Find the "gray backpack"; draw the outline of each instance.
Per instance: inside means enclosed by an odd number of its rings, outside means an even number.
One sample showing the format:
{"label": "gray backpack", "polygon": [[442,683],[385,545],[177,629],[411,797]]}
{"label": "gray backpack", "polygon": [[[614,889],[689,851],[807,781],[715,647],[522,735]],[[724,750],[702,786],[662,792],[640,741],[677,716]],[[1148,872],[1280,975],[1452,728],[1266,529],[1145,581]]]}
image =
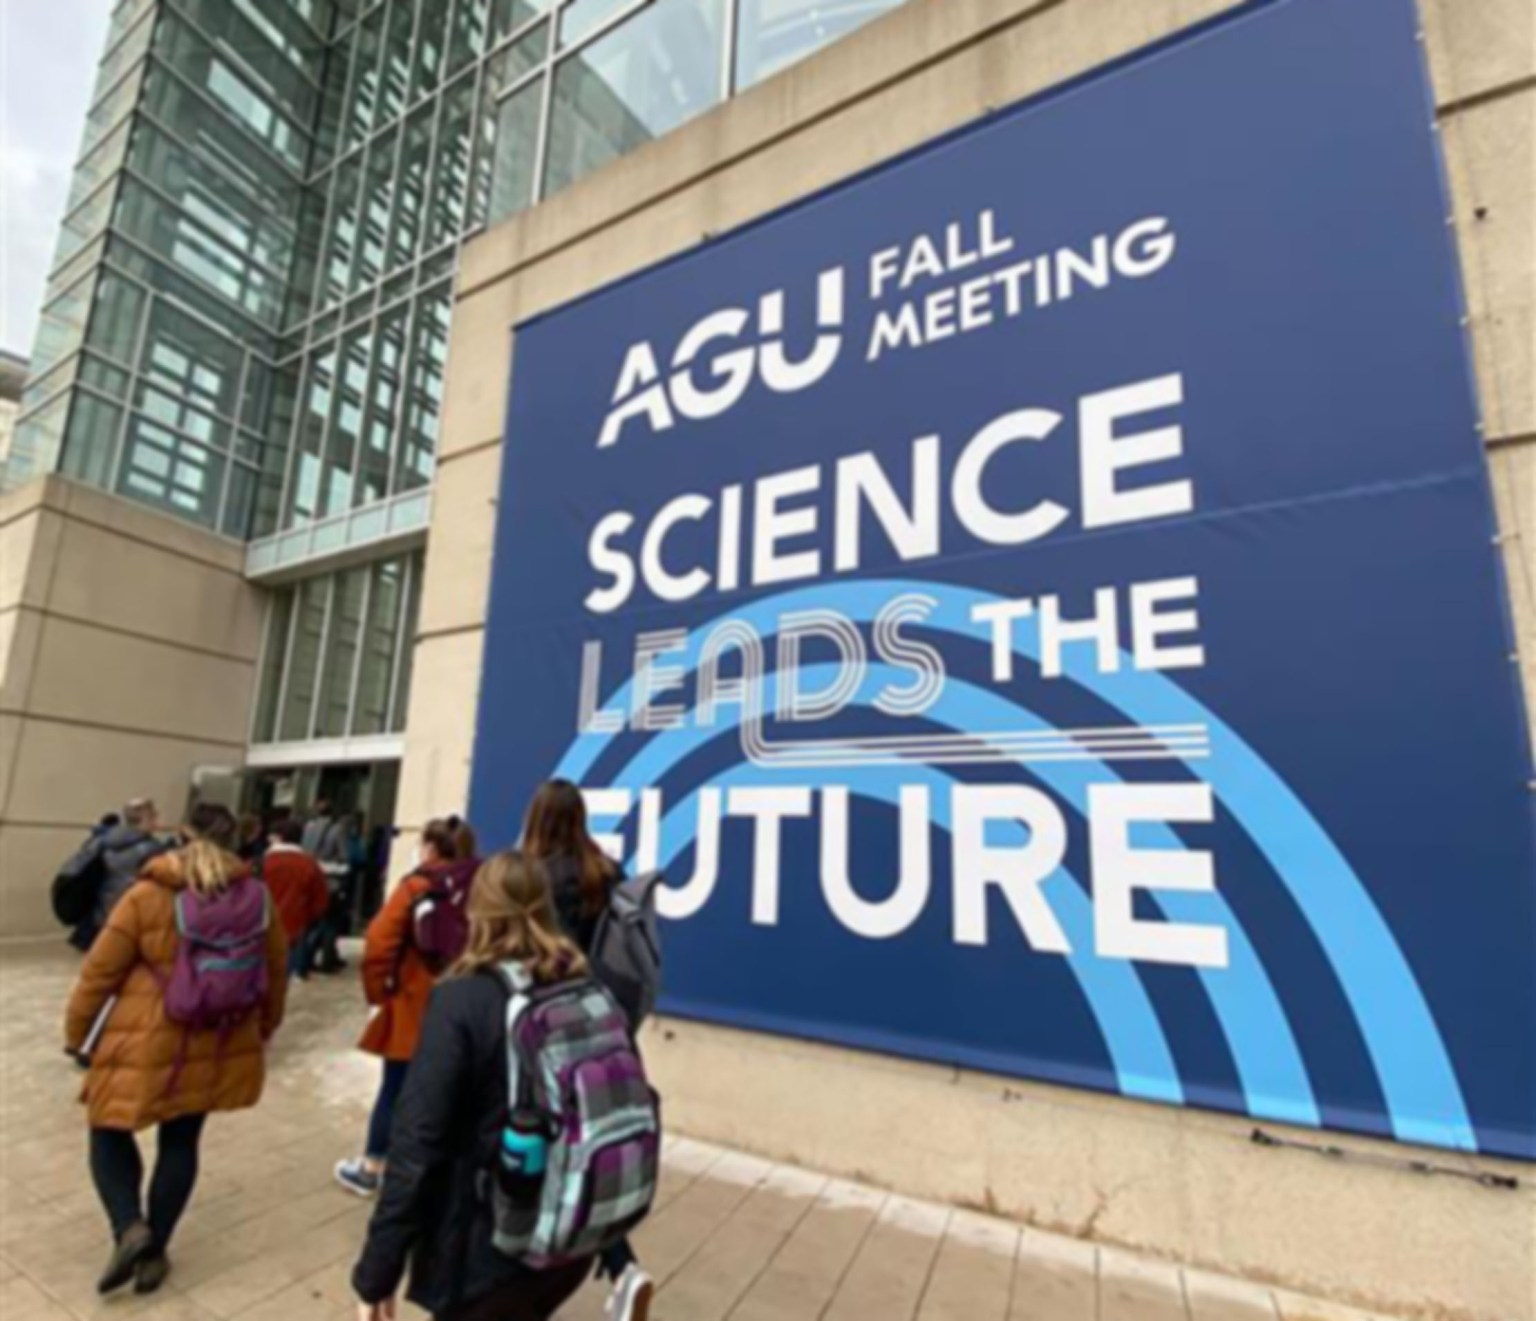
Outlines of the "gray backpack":
{"label": "gray backpack", "polygon": [[657,892],[665,877],[658,870],[621,882],[611,893],[610,903],[599,920],[591,951],[593,974],[611,993],[627,1015],[632,1028],[636,1031],[654,1010],[661,984],[662,956],[656,905]]}

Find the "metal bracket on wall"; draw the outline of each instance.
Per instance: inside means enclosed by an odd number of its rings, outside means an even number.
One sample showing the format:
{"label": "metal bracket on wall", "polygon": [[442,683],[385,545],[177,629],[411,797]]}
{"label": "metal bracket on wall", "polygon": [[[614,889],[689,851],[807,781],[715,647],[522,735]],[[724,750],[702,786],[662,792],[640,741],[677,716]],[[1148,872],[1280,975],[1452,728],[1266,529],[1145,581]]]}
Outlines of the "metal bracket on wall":
{"label": "metal bracket on wall", "polygon": [[1522,1186],[1518,1177],[1484,1171],[1470,1170],[1413,1158],[1399,1158],[1352,1150],[1335,1145],[1284,1138],[1255,1127],[1250,1133],[1250,1142],[1260,1147],[1301,1151],[1334,1160],[1398,1170],[1434,1177],[1448,1177],[1462,1179],[1492,1190],[1503,1191],[1516,1191]]}

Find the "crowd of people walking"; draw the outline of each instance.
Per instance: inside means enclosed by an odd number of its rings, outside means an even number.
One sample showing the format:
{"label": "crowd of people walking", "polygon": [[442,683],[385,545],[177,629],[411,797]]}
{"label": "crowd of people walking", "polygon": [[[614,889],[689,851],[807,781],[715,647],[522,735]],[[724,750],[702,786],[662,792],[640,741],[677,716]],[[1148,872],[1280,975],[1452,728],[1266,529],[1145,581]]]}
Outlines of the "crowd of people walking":
{"label": "crowd of people walking", "polygon": [[[377,1203],[353,1277],[362,1321],[385,1321],[408,1273],[408,1297],[436,1317],[458,1321],[531,1321],[551,1317],[594,1271],[610,1281],[609,1319],[646,1321],[654,1288],[628,1241],[654,1198],[660,1150],[660,1114],[634,1040],[649,998],[633,990],[660,970],[654,927],[614,920],[626,878],[591,839],[579,790],[559,780],[542,787],[529,808],[520,848],[481,859],[474,830],[456,815],[424,826],[415,859],[366,928],[360,971],[368,1014],[358,1048],[381,1059],[379,1085],[359,1154],[338,1161],[340,1187]],[[170,1275],[172,1239],[196,1188],[201,1138],[209,1115],[254,1107],[262,1095],[269,1046],[282,1023],[291,981],[343,966],[337,941],[359,877],[361,821],[335,817],[323,803],[308,821],[238,819],[224,806],[199,804],[176,832],[164,832],[154,803],[139,798],[97,826],[54,883],[55,908],[85,956],[65,1017],[65,1049],[83,1065],[91,1173],[113,1236],[99,1291],[155,1292]],[[157,1129],[156,1156],[147,1179],[137,1134]]]}

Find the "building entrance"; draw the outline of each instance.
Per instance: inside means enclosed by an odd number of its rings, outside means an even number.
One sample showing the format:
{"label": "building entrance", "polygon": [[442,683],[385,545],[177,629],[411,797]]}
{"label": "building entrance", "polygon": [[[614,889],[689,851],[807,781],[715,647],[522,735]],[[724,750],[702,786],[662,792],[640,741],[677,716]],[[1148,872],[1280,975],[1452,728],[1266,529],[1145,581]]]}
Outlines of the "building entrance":
{"label": "building entrance", "polygon": [[369,762],[250,768],[245,773],[241,803],[242,811],[258,816],[267,824],[289,817],[310,818],[320,803],[328,804],[333,817],[357,819],[359,844],[351,850],[351,864],[357,873],[350,888],[354,898],[349,924],[358,932],[382,904],[390,847],[396,831],[395,813],[400,761],[388,759]]}

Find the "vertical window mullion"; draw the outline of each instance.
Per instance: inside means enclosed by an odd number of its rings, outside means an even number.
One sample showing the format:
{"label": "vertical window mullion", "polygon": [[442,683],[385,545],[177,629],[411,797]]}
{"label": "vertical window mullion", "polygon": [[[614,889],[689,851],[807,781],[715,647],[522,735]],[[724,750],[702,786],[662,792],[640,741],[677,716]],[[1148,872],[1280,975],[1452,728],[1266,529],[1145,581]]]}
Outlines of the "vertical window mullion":
{"label": "vertical window mullion", "polygon": [[327,676],[328,648],[330,644],[334,609],[340,575],[334,573],[328,576],[325,609],[315,669],[313,691],[311,696],[310,709],[304,737],[310,739],[317,737],[319,715],[325,680]]}
{"label": "vertical window mullion", "polygon": [[295,640],[300,630],[302,598],[301,587],[296,584],[285,589],[291,594],[289,627],[284,646],[284,652],[273,721],[272,742],[282,742],[284,720],[291,681]]}
{"label": "vertical window mullion", "polygon": [[384,733],[393,732],[394,716],[400,697],[399,689],[402,671],[405,667],[405,647],[412,645],[413,640],[405,636],[410,603],[416,574],[416,555],[403,556],[398,604],[399,617],[395,622],[395,648],[388,688],[388,698],[383,721]]}
{"label": "vertical window mullion", "polygon": [[361,676],[368,637],[368,623],[376,575],[376,566],[369,566],[366,570],[363,595],[361,600],[354,658],[348,693],[346,713],[343,724],[343,737],[351,737],[355,730]]}
{"label": "vertical window mullion", "polygon": [[115,494],[120,490],[127,452],[132,421],[138,410],[137,399],[138,385],[141,374],[151,313],[158,295],[153,289],[144,289],[144,306],[140,313],[135,339],[135,344],[124,403],[124,415],[120,430],[117,452],[114,457],[110,491]]}
{"label": "vertical window mullion", "polygon": [[722,103],[734,96],[736,88],[736,47],[738,39],[740,0],[723,0],[723,51],[720,92]]}

